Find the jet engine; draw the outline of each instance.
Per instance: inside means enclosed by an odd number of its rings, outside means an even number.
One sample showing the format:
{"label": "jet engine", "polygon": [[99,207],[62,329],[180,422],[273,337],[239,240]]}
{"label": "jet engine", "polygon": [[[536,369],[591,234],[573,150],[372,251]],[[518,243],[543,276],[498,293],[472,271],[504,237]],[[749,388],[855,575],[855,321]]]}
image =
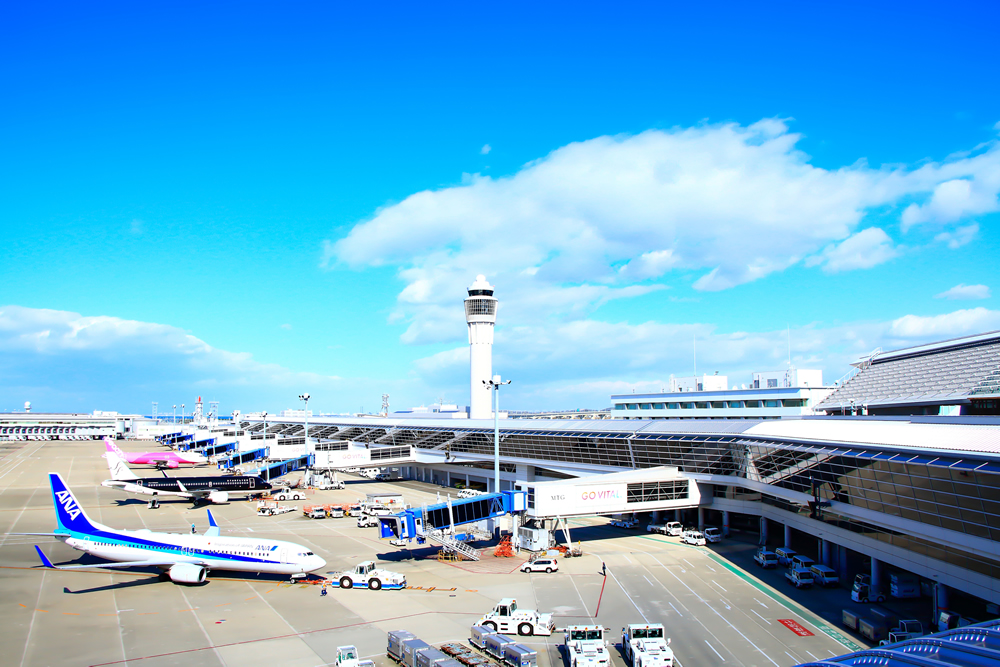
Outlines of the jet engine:
{"label": "jet engine", "polygon": [[208,499],[210,503],[224,503],[228,502],[229,498],[228,492],[219,491],[215,491],[208,494]]}
{"label": "jet engine", "polygon": [[191,563],[178,563],[171,566],[167,572],[171,580],[176,583],[193,584],[200,584],[205,582],[207,570],[204,566]]}

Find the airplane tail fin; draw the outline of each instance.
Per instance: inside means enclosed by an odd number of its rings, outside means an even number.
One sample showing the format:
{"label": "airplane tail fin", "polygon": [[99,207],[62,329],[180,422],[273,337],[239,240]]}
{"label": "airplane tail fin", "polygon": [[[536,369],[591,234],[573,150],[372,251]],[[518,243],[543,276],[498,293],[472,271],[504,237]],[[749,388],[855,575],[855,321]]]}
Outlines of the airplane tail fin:
{"label": "airplane tail fin", "polygon": [[207,510],[210,527],[206,530],[205,535],[214,537],[220,535],[220,529],[218,525],[215,520],[211,510]]}
{"label": "airplane tail fin", "polygon": [[108,445],[106,457],[111,475],[113,480],[120,481],[132,481],[140,478],[126,465],[123,457],[111,449],[112,445]]}
{"label": "airplane tail fin", "polygon": [[113,453],[121,459],[126,462],[128,460],[124,453],[120,449],[116,443],[115,444],[110,437],[106,436],[103,439],[106,446],[107,453]]}
{"label": "airplane tail fin", "polygon": [[58,473],[49,473],[49,478],[58,525],[60,529],[84,533],[92,533],[97,529],[86,514],[74,496]]}

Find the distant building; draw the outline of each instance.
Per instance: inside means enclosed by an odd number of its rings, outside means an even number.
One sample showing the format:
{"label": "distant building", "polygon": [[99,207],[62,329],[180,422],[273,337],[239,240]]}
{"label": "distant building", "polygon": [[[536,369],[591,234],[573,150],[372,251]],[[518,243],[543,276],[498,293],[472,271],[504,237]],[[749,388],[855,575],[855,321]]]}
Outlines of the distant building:
{"label": "distant building", "polygon": [[858,371],[816,407],[830,415],[869,415],[892,416],[927,415],[957,416],[962,415],[1000,415],[1000,331],[986,333],[888,352],[878,350],[852,364]]}
{"label": "distant building", "polygon": [[420,406],[404,410],[396,411],[390,416],[402,418],[465,419],[468,418],[469,410],[468,406],[460,407],[455,404],[433,404],[429,406]]}
{"label": "distant building", "polygon": [[312,410],[296,409],[287,409],[280,412],[279,415],[281,417],[295,417],[299,418],[312,417],[313,415]]}
{"label": "distant building", "polygon": [[823,387],[821,370],[793,369],[752,373],[750,385],[728,388],[727,376],[711,375],[671,378],[669,389],[654,393],[612,395],[612,417],[618,419],[773,419],[816,414],[816,405],[833,393],[834,387]]}

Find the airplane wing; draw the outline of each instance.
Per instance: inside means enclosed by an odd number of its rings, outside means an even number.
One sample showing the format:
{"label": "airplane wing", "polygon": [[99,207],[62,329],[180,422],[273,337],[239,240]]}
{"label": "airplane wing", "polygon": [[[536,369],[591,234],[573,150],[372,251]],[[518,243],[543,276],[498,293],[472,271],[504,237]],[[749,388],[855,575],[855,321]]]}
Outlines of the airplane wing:
{"label": "airplane wing", "polygon": [[106,568],[140,567],[147,566],[167,566],[176,564],[180,561],[163,559],[155,560],[148,560],[121,562],[116,562],[104,564],[55,566],[46,556],[36,544],[35,548],[41,560],[44,567],[52,569],[64,570]]}

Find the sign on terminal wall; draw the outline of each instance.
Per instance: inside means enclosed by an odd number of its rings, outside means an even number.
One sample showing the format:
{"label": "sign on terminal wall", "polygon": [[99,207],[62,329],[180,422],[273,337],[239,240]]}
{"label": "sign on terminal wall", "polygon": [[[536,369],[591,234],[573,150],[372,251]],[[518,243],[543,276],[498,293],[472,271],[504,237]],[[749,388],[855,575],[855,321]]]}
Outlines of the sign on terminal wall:
{"label": "sign on terminal wall", "polygon": [[626,497],[626,483],[610,484],[567,484],[554,485],[545,484],[535,487],[535,513],[546,515],[573,514],[584,514],[604,512],[618,512],[625,511]]}

